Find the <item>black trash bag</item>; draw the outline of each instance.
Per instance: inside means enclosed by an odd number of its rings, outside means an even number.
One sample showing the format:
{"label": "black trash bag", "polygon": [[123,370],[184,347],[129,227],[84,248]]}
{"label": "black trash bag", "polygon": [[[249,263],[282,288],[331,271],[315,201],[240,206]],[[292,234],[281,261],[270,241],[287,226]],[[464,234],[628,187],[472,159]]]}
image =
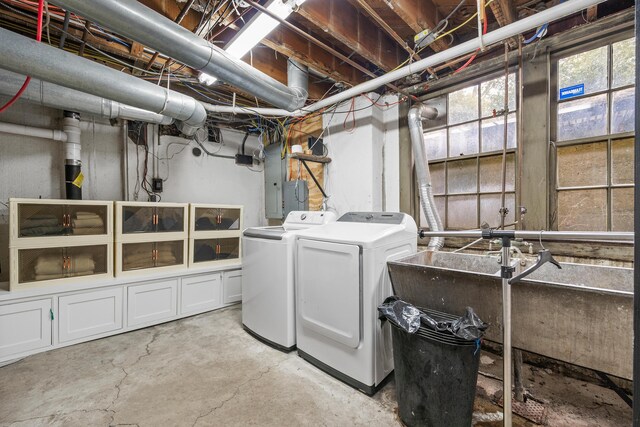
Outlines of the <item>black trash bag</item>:
{"label": "black trash bag", "polygon": [[386,319],[390,320],[409,333],[415,333],[420,327],[422,313],[419,309],[412,305],[403,301],[396,297],[394,296],[388,298],[377,308],[381,315],[379,319]]}
{"label": "black trash bag", "polygon": [[391,321],[404,330],[410,333],[415,333],[419,328],[421,324],[428,328],[438,332],[443,332],[447,331],[457,337],[471,341],[481,339],[488,325],[479,318],[471,307],[467,307],[464,315],[455,320],[449,321],[438,321],[418,308],[394,296],[387,298],[378,308],[381,315],[380,319],[386,319]]}

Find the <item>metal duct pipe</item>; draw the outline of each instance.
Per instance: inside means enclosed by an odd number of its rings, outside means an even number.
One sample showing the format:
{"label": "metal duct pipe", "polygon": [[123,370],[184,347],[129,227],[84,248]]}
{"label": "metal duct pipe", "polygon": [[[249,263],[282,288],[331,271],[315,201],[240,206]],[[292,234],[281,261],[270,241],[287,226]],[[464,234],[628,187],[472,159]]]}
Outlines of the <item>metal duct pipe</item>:
{"label": "metal duct pipe", "polygon": [[291,58],[288,58],[287,63],[287,71],[288,87],[297,93],[300,98],[304,98],[306,100],[308,97],[308,67],[307,67]]}
{"label": "metal duct pipe", "polygon": [[65,158],[65,162],[64,169],[66,198],[74,200],[82,200],[82,182],[83,180],[81,168],[81,141],[80,118],[80,114],[76,112],[64,111],[63,126],[63,130],[67,137],[64,148]]}
{"label": "metal duct pipe", "polygon": [[[44,81],[32,78],[30,84],[22,95],[21,99],[44,106],[64,110],[71,110],[111,119],[120,118],[128,120],[136,120],[159,124],[168,125],[174,122],[173,118],[126,105],[107,99],[99,97]],[[0,95],[12,96],[19,90],[26,76],[0,69]]]}
{"label": "metal duct pipe", "polygon": [[8,123],[0,123],[0,133],[6,133],[15,135],[26,136],[65,142],[67,141],[67,135],[64,131],[41,128],[32,127]]}
{"label": "metal duct pipe", "polygon": [[[438,65],[475,51],[481,47],[480,39],[476,38],[466,42],[456,45],[418,61],[353,87],[336,95],[327,98],[304,108],[306,112],[313,112],[367,92],[373,91],[379,87],[424,70],[430,67]],[[544,24],[580,11],[594,5],[601,3],[606,0],[569,0],[555,6],[485,34],[482,38],[482,43],[486,46],[497,43],[538,27]]]}
{"label": "metal duct pipe", "polygon": [[242,61],[229,55],[223,50],[194,34],[190,31],[135,0],[105,0],[97,1],[75,0],[55,0],[54,3],[79,15],[179,61],[195,69],[214,76],[275,106],[293,111],[303,106],[306,100],[300,94]]}
{"label": "metal duct pipe", "polygon": [[298,110],[291,112],[286,110],[273,108],[256,108],[237,106],[217,105],[205,103],[202,103],[205,109],[210,112],[217,113],[245,114],[250,115],[254,115],[258,114],[268,116],[280,116],[293,117],[302,116],[306,114],[303,110]]}
{"label": "metal duct pipe", "polygon": [[[416,174],[418,182],[421,205],[423,211],[430,231],[435,232],[439,232],[443,231],[443,227],[441,219],[435,206],[427,155],[424,143],[424,133],[422,123],[422,118],[432,120],[438,118],[438,111],[436,108],[427,106],[423,104],[417,104],[410,108],[408,116],[408,124],[415,163]],[[439,236],[435,236],[430,239],[427,250],[432,251],[440,251],[444,245],[444,238]]]}
{"label": "metal duct pipe", "polygon": [[[110,98],[122,103],[168,116],[180,121],[177,125],[185,135],[193,135],[206,121],[206,112],[203,106],[194,99],[173,90],[169,90],[91,61],[19,35],[8,30],[0,28],[0,56],[2,60],[0,67],[14,72],[27,74],[33,77],[101,97]],[[92,5],[100,2],[91,2]]]}

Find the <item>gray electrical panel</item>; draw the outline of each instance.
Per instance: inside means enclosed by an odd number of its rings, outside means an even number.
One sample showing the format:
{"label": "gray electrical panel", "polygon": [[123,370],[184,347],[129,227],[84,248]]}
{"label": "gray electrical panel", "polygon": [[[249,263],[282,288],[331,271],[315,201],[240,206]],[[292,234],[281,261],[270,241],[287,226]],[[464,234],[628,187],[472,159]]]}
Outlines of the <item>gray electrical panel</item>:
{"label": "gray electrical panel", "polygon": [[309,211],[308,189],[307,180],[297,180],[295,181],[288,181],[284,182],[284,218],[292,211]]}
{"label": "gray electrical panel", "polygon": [[265,148],[264,174],[265,184],[265,210],[266,218],[271,219],[284,219],[283,204],[283,184],[285,180],[286,172],[286,160],[281,158],[281,146],[274,144]]}

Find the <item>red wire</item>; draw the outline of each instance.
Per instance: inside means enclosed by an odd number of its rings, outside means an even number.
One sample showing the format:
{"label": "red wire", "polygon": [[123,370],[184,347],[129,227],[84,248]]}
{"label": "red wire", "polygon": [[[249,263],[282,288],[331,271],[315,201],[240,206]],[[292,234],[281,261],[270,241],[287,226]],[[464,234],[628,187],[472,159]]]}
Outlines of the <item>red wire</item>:
{"label": "red wire", "polygon": [[[468,61],[456,70],[453,74],[456,74],[460,72],[469,66],[474,60],[477,56],[477,55],[480,51],[480,49],[477,49],[474,54],[470,57]],[[488,25],[488,21],[485,16],[485,18],[483,22],[483,34],[487,34]]]}
{"label": "red wire", "polygon": [[[21,96],[27,88],[31,80],[31,76],[27,76],[23,84],[17,93],[4,105],[0,109],[0,113],[4,112],[12,106]],[[44,4],[44,0],[39,0],[38,7],[38,18],[36,38],[37,42],[40,42],[42,37],[43,16]]]}

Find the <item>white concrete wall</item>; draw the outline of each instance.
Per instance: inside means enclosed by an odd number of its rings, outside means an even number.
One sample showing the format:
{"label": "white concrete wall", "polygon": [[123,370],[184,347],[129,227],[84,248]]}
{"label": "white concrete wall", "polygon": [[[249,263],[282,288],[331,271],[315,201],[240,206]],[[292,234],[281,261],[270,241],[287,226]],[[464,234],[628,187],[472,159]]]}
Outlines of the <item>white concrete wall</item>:
{"label": "white concrete wall", "polygon": [[[323,138],[332,161],[327,167],[325,185],[329,195],[328,208],[340,215],[350,211],[399,211],[399,153],[398,106],[383,107],[371,106],[371,100],[361,96],[356,99],[352,114],[346,114],[351,108],[350,101],[340,105],[334,114],[328,112],[323,115],[323,126],[328,127]],[[384,97],[377,102],[380,104],[397,102],[397,97]],[[369,98],[377,100],[378,94],[368,94]]]}

